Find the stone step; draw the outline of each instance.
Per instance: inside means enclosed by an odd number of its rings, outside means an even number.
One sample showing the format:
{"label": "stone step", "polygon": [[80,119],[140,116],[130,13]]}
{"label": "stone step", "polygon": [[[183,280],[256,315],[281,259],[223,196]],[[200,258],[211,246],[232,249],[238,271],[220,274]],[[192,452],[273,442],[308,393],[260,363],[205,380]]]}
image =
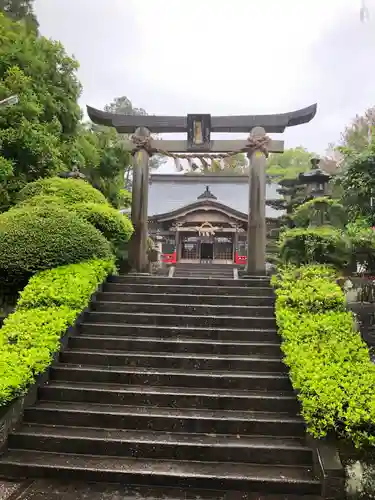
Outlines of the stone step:
{"label": "stone step", "polygon": [[155,461],[116,457],[110,457],[53,453],[10,449],[8,453],[0,458],[0,474],[10,477],[58,477],[70,481],[74,480],[96,482],[97,480],[111,482],[180,488],[197,488],[226,491],[231,490],[246,492],[251,491],[261,491],[269,493],[299,494],[304,495],[318,495],[320,491],[320,482],[313,479],[311,468],[307,467],[265,466],[253,466],[248,464],[171,461]]}
{"label": "stone step", "polygon": [[202,371],[211,370],[238,371],[264,373],[286,373],[287,369],[281,360],[281,355],[273,358],[267,358],[263,356],[213,355],[193,353],[170,353],[166,352],[156,353],[125,351],[85,350],[66,349],[60,353],[60,361],[66,364],[87,365],[96,366],[127,367],[177,369],[185,371],[193,370]]}
{"label": "stone step", "polygon": [[271,494],[247,491],[244,497],[244,492],[232,490],[213,490],[190,488],[176,488],[164,486],[165,487],[134,486],[126,484],[116,483],[106,483],[69,481],[45,479],[36,479],[17,500],[80,500],[84,499],[97,500],[190,500],[323,500],[320,496],[303,494],[299,495],[289,494],[286,496],[282,494]]}
{"label": "stone step", "polygon": [[52,450],[56,453],[84,454],[157,460],[178,460],[212,462],[238,462],[251,464],[276,465],[297,465],[312,466],[312,451],[304,444],[304,440],[300,438],[268,437],[260,436],[239,436],[228,435],[183,433],[156,431],[142,431],[123,429],[89,428],[85,427],[65,427],[58,425],[47,425],[27,424],[9,436],[9,447],[13,449],[36,450],[44,452]]}
{"label": "stone step", "polygon": [[227,408],[234,410],[269,412],[276,412],[296,415],[301,410],[298,401],[292,391],[279,392],[239,390],[209,389],[199,388],[158,386],[142,385],[102,384],[96,383],[50,381],[39,389],[39,396],[41,400],[50,401],[59,401],[97,403],[111,405],[116,404],[171,408],[190,408],[214,410],[221,410]]}
{"label": "stone step", "polygon": [[200,285],[213,286],[220,286],[252,287],[263,287],[270,286],[270,277],[251,277],[251,279],[242,280],[211,278],[207,279],[201,278],[173,278],[153,276],[135,275],[121,275],[119,276],[111,276],[108,281],[113,283],[146,284],[156,284],[174,286],[174,284],[198,286]]}
{"label": "stone step", "polygon": [[139,351],[157,353],[165,352],[172,353],[188,353],[207,354],[262,355],[272,357],[280,357],[280,342],[268,342],[222,341],[206,339],[200,340],[195,340],[187,337],[183,338],[179,337],[172,338],[144,337],[118,336],[96,335],[78,335],[69,338],[69,346],[74,349],[99,349],[117,351]]}
{"label": "stone step", "polygon": [[147,406],[143,407],[70,402],[41,402],[24,410],[24,422],[42,425],[53,425],[98,428],[160,431],[169,432],[208,434],[212,433],[219,434],[275,436],[284,437],[290,436],[303,438],[305,434],[305,426],[302,418],[285,414],[243,411],[161,408]]}
{"label": "stone step", "polygon": [[274,317],[274,306],[271,305],[267,306],[263,305],[251,306],[226,305],[190,304],[157,303],[137,302],[124,302],[96,301],[91,306],[92,310],[100,312],[131,313],[141,313],[146,312],[150,314],[156,313],[160,315],[180,315],[184,316],[188,315],[205,316],[226,316],[231,317],[235,316],[248,317]]}
{"label": "stone step", "polygon": [[274,317],[224,316],[197,315],[165,314],[161,314],[141,312],[136,313],[114,312],[91,311],[85,314],[84,322],[114,323],[137,325],[182,326],[208,327],[213,328],[222,327],[244,329],[272,329],[276,328],[276,322]]}
{"label": "stone step", "polygon": [[133,338],[146,337],[148,338],[157,336],[163,339],[188,339],[202,341],[229,341],[238,342],[245,341],[255,342],[280,343],[280,337],[274,328],[263,329],[257,328],[249,328],[238,329],[227,327],[222,328],[218,327],[208,327],[202,326],[198,328],[193,326],[153,325],[137,325],[103,322],[98,321],[97,313],[94,317],[96,322],[86,321],[78,326],[80,334],[85,335],[116,336],[124,336]]}
{"label": "stone step", "polygon": [[212,278],[233,279],[233,271],[228,272],[224,271],[181,271],[179,270],[174,273],[173,278],[203,278],[208,279]]}
{"label": "stone step", "polygon": [[243,295],[235,296],[215,295],[202,295],[196,294],[192,295],[184,294],[154,293],[108,292],[102,292],[97,295],[97,301],[122,302],[129,302],[142,303],[146,302],[147,304],[158,303],[183,304],[218,305],[228,305],[228,303],[238,306],[274,306],[275,297],[269,296],[249,296]]}
{"label": "stone step", "polygon": [[[251,287],[243,286],[241,280],[232,280],[233,286],[222,286],[210,285],[202,286],[177,284],[174,280],[170,285],[166,284],[144,283],[138,283],[134,284],[128,283],[119,283],[109,282],[104,285],[104,291],[119,293],[141,293],[164,294],[168,294],[172,295],[177,294],[195,295],[193,294],[206,295],[237,296],[267,296],[274,297],[274,292],[272,288],[268,286],[258,287]],[[241,284],[241,286],[236,286],[236,284]]]}
{"label": "stone step", "polygon": [[263,391],[291,391],[291,384],[288,376],[284,373],[269,373],[214,371],[188,371],[168,369],[150,369],[134,367],[89,366],[84,366],[60,363],[50,368],[51,380],[109,383],[142,385],[147,384],[155,386],[186,387],[224,389]]}

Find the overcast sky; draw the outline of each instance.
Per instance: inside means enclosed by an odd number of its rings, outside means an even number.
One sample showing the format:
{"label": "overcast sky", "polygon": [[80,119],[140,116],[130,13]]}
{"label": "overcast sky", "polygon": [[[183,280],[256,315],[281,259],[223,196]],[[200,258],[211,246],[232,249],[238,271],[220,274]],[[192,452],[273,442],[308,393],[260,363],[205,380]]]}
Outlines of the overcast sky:
{"label": "overcast sky", "polygon": [[322,154],[329,143],[339,140],[340,133],[356,114],[375,104],[375,0],[366,0],[373,21],[366,24],[360,22],[359,13],[361,0],[87,0],[34,0],[42,34],[62,42],[68,53],[74,54],[81,64],[79,76],[84,88],[81,102],[82,108],[87,104],[100,108],[117,96],[125,95],[138,107],[144,107],[149,114],[185,115],[189,113],[232,114],[270,113],[290,111],[318,102],[318,116],[309,124],[289,129],[285,135],[286,147],[302,146]]}

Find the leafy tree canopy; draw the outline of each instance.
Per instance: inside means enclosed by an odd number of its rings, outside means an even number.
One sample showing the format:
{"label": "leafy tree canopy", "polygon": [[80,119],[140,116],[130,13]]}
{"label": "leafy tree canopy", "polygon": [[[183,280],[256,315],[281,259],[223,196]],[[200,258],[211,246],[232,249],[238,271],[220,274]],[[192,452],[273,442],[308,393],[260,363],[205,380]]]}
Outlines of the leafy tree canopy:
{"label": "leafy tree canopy", "polygon": [[0,0],[0,12],[4,13],[9,17],[16,21],[23,21],[28,29],[37,32],[39,24],[35,15],[33,7],[33,0]]}
{"label": "leafy tree canopy", "polygon": [[0,100],[14,94],[20,96],[18,105],[0,108],[0,210],[6,209],[12,202],[16,192],[29,182],[41,177],[46,177],[54,175],[63,169],[64,148],[77,133],[81,114],[77,101],[81,91],[81,87],[76,77],[78,63],[67,55],[62,45],[28,31],[24,25],[15,22],[0,13]]}
{"label": "leafy tree canopy", "polygon": [[294,179],[298,177],[300,173],[306,172],[311,169],[311,164],[310,162],[314,155],[301,147],[287,149],[284,153],[278,154],[271,154],[268,160],[267,167],[267,174],[272,181],[278,183],[285,179]]}

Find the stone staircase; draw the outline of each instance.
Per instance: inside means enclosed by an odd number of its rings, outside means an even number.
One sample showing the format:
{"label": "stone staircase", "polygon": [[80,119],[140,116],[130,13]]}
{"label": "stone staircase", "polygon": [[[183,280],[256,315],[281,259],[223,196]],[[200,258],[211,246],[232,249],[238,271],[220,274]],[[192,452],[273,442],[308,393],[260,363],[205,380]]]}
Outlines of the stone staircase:
{"label": "stone staircase", "polygon": [[233,279],[235,265],[225,264],[201,263],[196,264],[186,263],[177,263],[175,268],[174,275],[175,278],[187,277],[194,278],[204,278],[208,279],[215,278],[229,279]]}
{"label": "stone staircase", "polygon": [[277,500],[318,499],[322,487],[312,472],[312,452],[305,443],[305,425],[298,415],[299,407],[282,361],[278,337],[275,330],[274,300],[268,279],[235,280],[120,276],[113,277],[93,303],[83,322],[50,372],[50,381],[39,389],[39,399],[35,405],[26,409],[22,425],[9,436],[8,449],[0,459],[0,475],[7,478],[34,477],[54,478],[67,481],[108,482],[122,483],[128,492],[123,498],[171,499],[190,498],[234,500],[252,499]]}

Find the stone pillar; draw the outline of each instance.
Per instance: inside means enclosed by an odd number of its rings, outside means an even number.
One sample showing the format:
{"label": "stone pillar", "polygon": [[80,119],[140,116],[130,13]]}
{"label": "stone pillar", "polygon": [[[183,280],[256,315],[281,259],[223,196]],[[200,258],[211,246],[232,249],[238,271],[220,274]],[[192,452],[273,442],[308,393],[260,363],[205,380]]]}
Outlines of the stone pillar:
{"label": "stone pillar", "polygon": [[[129,261],[132,272],[143,273],[148,273],[148,267],[147,245],[148,231],[148,197],[149,175],[149,153],[145,147],[141,148],[133,154],[133,160],[132,202],[131,214],[131,218],[134,228],[134,232],[131,239],[129,247]],[[150,132],[147,128],[139,127],[135,132],[134,136],[135,144],[145,142],[150,139]]]}
{"label": "stone pillar", "polygon": [[[260,147],[252,149],[248,156],[250,162],[249,179],[249,208],[248,219],[247,242],[247,265],[246,272],[250,275],[266,275],[266,223],[265,208],[266,186],[266,154]],[[262,127],[255,127],[251,133],[251,139],[255,142],[261,143],[262,139],[264,140],[266,136],[265,131]]]}
{"label": "stone pillar", "polygon": [[176,227],[175,237],[175,241],[176,257],[177,262],[179,261],[180,257],[180,247],[179,249],[180,243],[180,236],[179,232]]}

